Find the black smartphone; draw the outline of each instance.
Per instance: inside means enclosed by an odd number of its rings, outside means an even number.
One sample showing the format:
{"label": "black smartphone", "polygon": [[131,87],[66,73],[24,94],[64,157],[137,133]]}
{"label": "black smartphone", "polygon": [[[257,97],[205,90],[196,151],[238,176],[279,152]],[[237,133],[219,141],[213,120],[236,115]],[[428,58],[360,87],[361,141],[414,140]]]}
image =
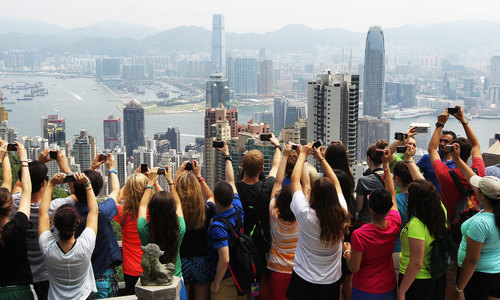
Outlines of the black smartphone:
{"label": "black smartphone", "polygon": [[399,153],[405,153],[407,149],[407,148],[406,144],[405,146],[397,146],[396,152]]}
{"label": "black smartphone", "polygon": [[451,108],[453,107],[448,107],[447,111],[448,111],[449,114],[454,114],[458,113],[458,108],[455,107]]}
{"label": "black smartphone", "polygon": [[224,142],[222,141],[215,141],[214,139],[213,143],[213,147],[216,148],[223,148],[224,146]]}
{"label": "black smartphone", "polygon": [[318,148],[322,146],[323,144],[322,140],[320,138],[319,140],[315,141],[313,145],[313,148]]}
{"label": "black smartphone", "polygon": [[141,173],[146,173],[148,170],[148,165],[146,164],[141,164]]}
{"label": "black smartphone", "polygon": [[263,141],[269,141],[272,135],[270,134],[266,134],[262,133],[264,134],[260,134],[260,140]]}
{"label": "black smartphone", "polygon": [[108,155],[106,154],[100,154],[99,159],[100,163],[101,161],[103,162],[107,161],[107,159]]}
{"label": "black smartphone", "polygon": [[292,150],[297,150],[298,149],[298,145],[296,144],[292,144]]}
{"label": "black smartphone", "polygon": [[495,139],[500,140],[500,133],[496,133],[495,135]]}
{"label": "black smartphone", "polygon": [[58,152],[54,150],[51,150],[49,153],[49,158],[53,159],[57,159],[57,156]]}
{"label": "black smartphone", "polygon": [[407,135],[407,134],[399,132],[396,132],[395,135],[395,140],[403,141],[405,137],[406,139]]}
{"label": "black smartphone", "polygon": [[185,166],[185,170],[193,170],[193,164],[190,160]]}
{"label": "black smartphone", "polygon": [[75,179],[73,174],[71,173],[67,173],[65,178],[63,180],[64,183],[71,182],[75,182]]}
{"label": "black smartphone", "polygon": [[159,168],[157,174],[160,175],[164,175],[166,174],[166,170],[168,170],[168,167],[163,167],[165,168]]}
{"label": "black smartphone", "polygon": [[454,148],[453,145],[445,145],[443,149],[443,152],[449,153],[453,151]]}
{"label": "black smartphone", "polygon": [[7,149],[7,151],[17,151],[17,144],[8,144]]}

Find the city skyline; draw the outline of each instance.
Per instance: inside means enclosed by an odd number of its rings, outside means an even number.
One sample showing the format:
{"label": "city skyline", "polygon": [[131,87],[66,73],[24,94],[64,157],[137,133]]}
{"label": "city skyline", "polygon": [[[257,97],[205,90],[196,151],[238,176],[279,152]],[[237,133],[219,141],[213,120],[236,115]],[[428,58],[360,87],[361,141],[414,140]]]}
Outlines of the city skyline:
{"label": "city skyline", "polygon": [[[480,20],[496,21],[498,4],[491,2],[479,2],[472,6],[468,1],[445,1],[438,2],[426,0],[413,2],[390,0],[384,1],[384,7],[391,7],[383,10],[378,1],[363,0],[359,3],[355,18],[347,14],[331,18],[331,12],[339,9],[339,3],[323,2],[321,10],[302,1],[290,1],[285,6],[281,0],[273,2],[258,0],[251,3],[224,1],[211,2],[195,1],[188,6],[181,2],[177,3],[173,2],[166,3],[156,0],[142,1],[140,6],[133,2],[119,2],[115,0],[102,1],[90,0],[82,3],[62,1],[41,2],[30,0],[22,6],[11,0],[4,4],[3,17],[19,18],[40,20],[66,27],[83,27],[95,23],[106,21],[114,21],[148,25],[161,30],[187,24],[211,29],[211,14],[223,14],[232,25],[227,28],[229,32],[264,32],[275,30],[288,24],[303,24],[319,29],[337,27],[362,32],[372,25],[379,25],[385,28],[398,27],[404,25],[411,25],[419,27],[445,22]],[[255,15],[267,22],[255,22]]]}

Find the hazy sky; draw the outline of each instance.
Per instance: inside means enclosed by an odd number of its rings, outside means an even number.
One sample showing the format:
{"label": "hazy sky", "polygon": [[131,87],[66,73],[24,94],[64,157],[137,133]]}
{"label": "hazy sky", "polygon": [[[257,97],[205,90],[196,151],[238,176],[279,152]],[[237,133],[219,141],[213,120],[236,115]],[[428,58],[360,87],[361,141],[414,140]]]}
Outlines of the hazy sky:
{"label": "hazy sky", "polygon": [[272,31],[288,24],[304,24],[317,29],[339,27],[355,31],[366,31],[370,25],[380,25],[386,28],[395,27],[406,24],[421,26],[438,23],[462,20],[498,20],[499,2],[495,0],[484,1],[456,0],[370,0],[344,1],[332,0],[328,1],[300,0],[142,0],[1,0],[0,16],[41,20],[67,27],[81,27],[94,23],[109,20],[148,25],[162,29],[167,29],[183,25],[193,25],[211,28],[211,14],[220,13],[225,15],[227,32],[263,32]]}

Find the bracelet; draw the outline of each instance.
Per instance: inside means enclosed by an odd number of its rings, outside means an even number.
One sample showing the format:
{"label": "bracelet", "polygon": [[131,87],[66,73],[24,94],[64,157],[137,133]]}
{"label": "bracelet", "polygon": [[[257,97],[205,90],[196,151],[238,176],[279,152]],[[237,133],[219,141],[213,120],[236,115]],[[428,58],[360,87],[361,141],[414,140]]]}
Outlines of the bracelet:
{"label": "bracelet", "polygon": [[83,186],[86,187],[91,184],[91,181],[90,180]]}
{"label": "bracelet", "polygon": [[281,146],[277,145],[273,146],[276,148],[274,149],[279,149],[281,152],[282,150]]}
{"label": "bracelet", "polygon": [[322,163],[321,162],[326,160],[327,159],[323,158],[318,162]]}
{"label": "bracelet", "polygon": [[28,161],[26,160],[22,160],[19,162],[24,163],[22,162],[28,163]]}
{"label": "bracelet", "polygon": [[114,169],[112,169],[108,171],[108,175],[111,175],[113,173],[117,175],[118,175],[117,171]]}
{"label": "bracelet", "polygon": [[201,183],[206,180],[202,177],[201,177],[197,180]]}
{"label": "bracelet", "polygon": [[22,167],[29,167],[26,163],[26,165],[21,164]]}
{"label": "bracelet", "polygon": [[456,287],[456,292],[461,293],[465,292],[464,291],[463,289],[459,289],[457,285]]}
{"label": "bracelet", "polygon": [[167,182],[169,186],[170,185],[174,185],[174,181],[172,180],[171,180]]}
{"label": "bracelet", "polygon": [[343,252],[343,256],[345,259],[346,253],[350,252],[348,253],[352,253],[352,251],[350,250],[346,250]]}
{"label": "bracelet", "polygon": [[92,190],[92,186],[89,188],[84,190],[87,191],[91,191]]}
{"label": "bracelet", "polygon": [[470,123],[467,121],[464,122],[460,121],[462,125],[466,125]]}
{"label": "bracelet", "polygon": [[153,187],[148,184],[147,183],[146,188],[149,188],[154,191]]}
{"label": "bracelet", "polygon": [[225,156],[224,160],[225,158],[225,161],[230,160],[232,162],[233,161],[230,155],[226,156]]}

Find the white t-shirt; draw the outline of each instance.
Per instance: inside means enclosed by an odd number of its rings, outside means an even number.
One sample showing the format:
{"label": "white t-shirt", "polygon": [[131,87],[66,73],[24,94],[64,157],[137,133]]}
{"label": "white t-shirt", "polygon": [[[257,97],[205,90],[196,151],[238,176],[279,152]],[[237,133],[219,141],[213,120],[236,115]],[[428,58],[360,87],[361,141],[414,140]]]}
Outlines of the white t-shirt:
{"label": "white t-shirt", "polygon": [[91,262],[91,258],[95,245],[96,236],[94,232],[91,228],[86,228],[78,238],[75,243],[72,249],[65,253],[59,247],[56,239],[51,231],[46,231],[41,234],[39,238],[40,249],[42,249],[43,256],[48,269],[50,286],[49,289],[48,299],[86,299],[90,293],[97,291]]}
{"label": "white t-shirt", "polygon": [[[333,246],[326,246],[320,239],[320,230],[319,221],[314,210],[310,208],[310,204],[301,190],[294,193],[291,204],[291,209],[295,216],[299,225],[299,234],[293,269],[296,274],[303,279],[311,283],[318,284],[329,284],[334,283],[340,279],[341,275],[342,240],[340,240]],[[338,193],[339,201],[342,207],[347,211],[347,205],[343,195]]]}

